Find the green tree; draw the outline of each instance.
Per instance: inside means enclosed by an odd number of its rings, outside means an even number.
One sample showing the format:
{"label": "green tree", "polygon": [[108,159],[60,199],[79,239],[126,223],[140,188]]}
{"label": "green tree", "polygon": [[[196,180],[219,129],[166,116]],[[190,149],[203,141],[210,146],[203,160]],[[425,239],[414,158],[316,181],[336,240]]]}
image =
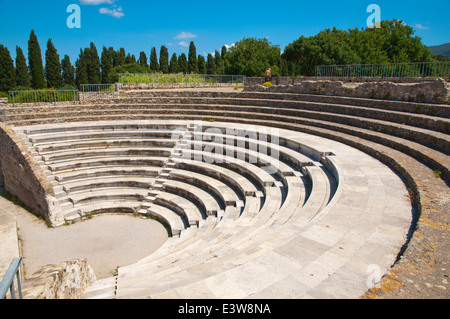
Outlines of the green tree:
{"label": "green tree", "polygon": [[84,52],[81,48],[80,51],[79,57],[75,63],[76,71],[76,77],[75,81],[77,86],[80,87],[81,84],[88,84],[89,80],[88,76],[87,65],[86,57]]}
{"label": "green tree", "polygon": [[125,64],[137,64],[136,58],[135,55],[133,55],[129,53],[128,53],[125,59]]}
{"label": "green tree", "polygon": [[180,72],[184,74],[189,74],[189,68],[187,59],[186,54],[183,53],[179,55],[178,62],[178,72]]}
{"label": "green tree", "polygon": [[102,50],[101,59],[101,83],[105,84],[108,83],[108,77],[110,73],[113,68],[113,62],[114,50],[112,47],[108,48],[108,49],[104,46]]}
{"label": "green tree", "polygon": [[227,63],[226,66],[226,74],[231,74],[251,76],[264,76],[266,68],[271,68],[273,75],[279,74],[279,67],[280,49],[278,45],[272,45],[267,39],[245,38],[234,45],[236,46],[231,47],[226,56]]}
{"label": "green tree", "polygon": [[280,72],[281,76],[285,76],[283,77],[289,76],[289,72],[288,63],[286,59],[282,58],[280,60]]}
{"label": "green tree", "polygon": [[42,59],[41,51],[37,37],[34,32],[32,29],[28,43],[28,56],[29,70],[31,77],[31,87],[34,89],[42,89],[46,87],[44,73],[44,69]]}
{"label": "green tree", "polygon": [[139,59],[138,63],[140,66],[148,68],[149,67],[148,62],[148,60],[145,52],[141,50]]}
{"label": "green tree", "polygon": [[151,50],[150,61],[150,70],[155,71],[153,72],[158,72],[160,68],[159,67],[158,59],[157,54],[157,52],[155,47],[154,46]]}
{"label": "green tree", "polygon": [[16,84],[15,79],[15,71],[14,62],[12,58],[8,49],[0,44],[0,92],[7,92],[15,87]]}
{"label": "green tree", "polygon": [[382,48],[386,53],[391,63],[414,62],[427,62],[432,61],[432,55],[431,51],[427,46],[423,44],[421,38],[417,36],[414,36],[414,29],[406,24],[401,20],[393,19],[394,20],[384,21],[381,22],[381,28],[376,30],[384,35],[384,40],[382,44]]}
{"label": "green tree", "polygon": [[68,55],[65,55],[61,62],[62,74],[63,83],[66,85],[74,86],[75,84],[75,69],[73,65],[71,63],[70,59]]}
{"label": "green tree", "polygon": [[45,55],[45,74],[47,82],[47,88],[59,88],[63,86],[63,81],[61,73],[61,66],[59,56],[55,47],[50,38],[47,43],[47,49]]}
{"label": "green tree", "polygon": [[221,49],[221,56],[222,60],[225,60],[225,57],[227,53],[227,48],[224,44]]}
{"label": "green tree", "polygon": [[205,60],[204,56],[200,55],[198,55],[198,66],[199,74],[207,74],[206,60]]}
{"label": "green tree", "polygon": [[178,71],[178,60],[176,52],[175,54],[174,52],[170,60],[169,71],[172,74],[176,74]]}
{"label": "green tree", "polygon": [[287,46],[284,51],[283,57],[289,61],[293,61],[299,65],[301,75],[306,75],[310,76],[314,75],[316,66],[321,65],[357,64],[361,61],[357,54],[352,50],[347,41],[338,36],[335,31],[331,31],[328,29],[321,32],[314,37],[307,38],[302,36],[297,40]]}
{"label": "green tree", "polygon": [[160,51],[160,61],[159,59],[160,70],[162,73],[167,74],[169,73],[169,54],[168,50],[166,46],[162,45]]}
{"label": "green tree", "polygon": [[221,54],[216,50],[215,49],[214,59],[215,65],[216,71],[215,69],[215,74],[225,74],[225,62],[222,58]]}
{"label": "green tree", "polygon": [[125,59],[126,61],[126,53],[124,48],[120,48],[118,51],[114,51],[113,58],[113,67],[121,66],[126,64]]}
{"label": "green tree", "polygon": [[89,84],[100,84],[101,74],[100,65],[100,61],[98,53],[95,44],[91,42],[90,47],[85,49],[85,55],[87,67],[87,71]]}
{"label": "green tree", "polygon": [[364,64],[424,62],[432,61],[430,48],[422,44],[420,37],[414,36],[414,30],[400,20],[394,19],[392,20],[381,21],[380,28],[350,29],[346,31],[335,29],[326,29],[311,37],[301,37],[288,45],[284,50],[283,57],[288,63],[288,69],[295,69],[296,74],[307,75],[313,75],[316,65]]}
{"label": "green tree", "polygon": [[211,53],[207,55],[207,63],[206,61],[207,74],[216,74],[216,66],[214,58],[212,54]]}
{"label": "green tree", "polygon": [[19,46],[16,46],[16,61],[15,59],[16,65],[16,84],[17,86],[26,87],[30,87],[30,79],[28,71],[28,66],[27,66],[25,57],[22,50]]}
{"label": "green tree", "polygon": [[188,60],[188,67],[189,73],[193,74],[197,74],[199,73],[198,66],[197,56],[195,44],[192,40],[190,43],[189,49]]}

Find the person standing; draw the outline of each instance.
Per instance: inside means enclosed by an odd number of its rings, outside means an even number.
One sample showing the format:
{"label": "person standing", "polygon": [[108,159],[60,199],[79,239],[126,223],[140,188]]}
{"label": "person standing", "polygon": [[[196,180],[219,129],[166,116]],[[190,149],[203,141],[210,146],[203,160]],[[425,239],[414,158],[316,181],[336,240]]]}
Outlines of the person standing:
{"label": "person standing", "polygon": [[265,82],[270,82],[271,80],[271,68],[270,68],[266,70],[265,75]]}

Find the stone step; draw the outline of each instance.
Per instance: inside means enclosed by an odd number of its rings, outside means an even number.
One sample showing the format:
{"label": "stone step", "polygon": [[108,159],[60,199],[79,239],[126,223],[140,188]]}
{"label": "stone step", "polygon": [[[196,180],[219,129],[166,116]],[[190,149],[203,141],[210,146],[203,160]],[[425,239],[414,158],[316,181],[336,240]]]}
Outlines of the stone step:
{"label": "stone step", "polygon": [[115,277],[111,277],[103,279],[96,281],[83,291],[81,299],[115,299],[116,284],[117,278]]}

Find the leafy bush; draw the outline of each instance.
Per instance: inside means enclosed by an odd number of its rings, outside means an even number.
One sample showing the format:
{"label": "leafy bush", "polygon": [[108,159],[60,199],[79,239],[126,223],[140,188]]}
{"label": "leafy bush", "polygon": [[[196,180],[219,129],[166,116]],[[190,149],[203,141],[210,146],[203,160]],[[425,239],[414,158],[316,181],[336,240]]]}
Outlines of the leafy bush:
{"label": "leafy bush", "polygon": [[8,103],[34,103],[57,102],[72,101],[76,100],[77,91],[73,90],[74,91],[65,91],[50,89],[45,89],[41,90],[33,90],[21,91],[13,96],[15,97],[8,96]]}

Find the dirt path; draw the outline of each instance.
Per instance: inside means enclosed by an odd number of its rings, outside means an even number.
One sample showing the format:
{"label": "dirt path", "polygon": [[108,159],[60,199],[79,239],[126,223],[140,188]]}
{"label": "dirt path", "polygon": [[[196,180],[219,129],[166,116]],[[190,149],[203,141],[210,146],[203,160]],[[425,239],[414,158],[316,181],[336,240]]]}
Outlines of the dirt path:
{"label": "dirt path", "polygon": [[22,246],[23,261],[25,269],[25,276],[30,275],[37,271],[41,266],[81,258],[87,258],[89,264],[93,269],[98,279],[110,277],[117,267],[131,264],[150,254],[159,248],[167,239],[167,233],[164,227],[156,221],[134,217],[127,215],[116,215],[112,214],[95,216],[90,219],[72,225],[55,228],[48,228],[44,222],[20,207],[0,196],[0,212],[9,212],[16,217],[19,230],[19,235]]}

